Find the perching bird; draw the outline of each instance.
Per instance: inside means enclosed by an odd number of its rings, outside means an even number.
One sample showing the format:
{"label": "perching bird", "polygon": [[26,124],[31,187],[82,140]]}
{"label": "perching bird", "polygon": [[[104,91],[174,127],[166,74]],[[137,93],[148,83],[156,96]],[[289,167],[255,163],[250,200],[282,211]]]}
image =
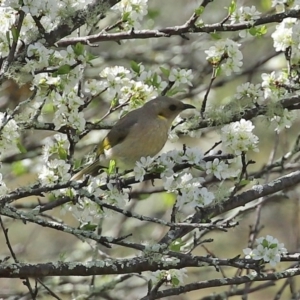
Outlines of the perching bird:
{"label": "perching bird", "polygon": [[165,96],[160,96],[146,103],[140,108],[128,113],[115,124],[107,135],[100,143],[98,147],[95,161],[74,175],[70,180],[80,180],[85,175],[90,175],[94,176],[98,174],[99,170],[109,166],[110,160],[114,160],[118,169],[126,170],[133,169],[136,163],[141,157],[154,156],[162,149],[166,142],[168,137],[168,133],[173,121],[183,110],[187,109],[196,108],[193,106]]}

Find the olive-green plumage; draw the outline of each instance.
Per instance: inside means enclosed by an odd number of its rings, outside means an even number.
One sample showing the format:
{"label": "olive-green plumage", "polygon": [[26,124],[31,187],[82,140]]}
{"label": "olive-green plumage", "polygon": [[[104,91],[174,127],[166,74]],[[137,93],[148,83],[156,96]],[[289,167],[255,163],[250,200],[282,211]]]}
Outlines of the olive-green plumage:
{"label": "olive-green plumage", "polygon": [[101,167],[108,167],[110,160],[115,160],[116,166],[120,169],[132,169],[137,161],[142,157],[154,156],[162,149],[166,142],[168,137],[168,132],[176,116],[185,109],[194,108],[193,106],[165,96],[160,96],[148,102],[140,108],[128,113],[115,124],[105,138],[100,143],[97,149],[97,155],[95,161],[74,175],[71,180],[79,180],[85,175],[96,175]]}

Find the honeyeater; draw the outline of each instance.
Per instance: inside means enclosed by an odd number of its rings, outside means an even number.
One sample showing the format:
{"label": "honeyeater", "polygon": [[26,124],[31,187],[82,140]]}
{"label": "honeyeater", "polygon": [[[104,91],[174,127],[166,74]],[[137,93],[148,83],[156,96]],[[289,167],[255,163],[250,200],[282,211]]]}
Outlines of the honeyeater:
{"label": "honeyeater", "polygon": [[115,124],[103,140],[99,144],[97,148],[96,159],[90,164],[74,175],[70,180],[80,180],[85,175],[97,175],[100,169],[108,167],[110,160],[114,160],[118,169],[125,170],[133,169],[136,163],[141,157],[154,156],[162,149],[166,142],[168,137],[168,133],[173,121],[183,110],[190,109],[195,107],[172,98],[164,96],[160,96],[142,105],[144,106],[130,112],[120,119]]}

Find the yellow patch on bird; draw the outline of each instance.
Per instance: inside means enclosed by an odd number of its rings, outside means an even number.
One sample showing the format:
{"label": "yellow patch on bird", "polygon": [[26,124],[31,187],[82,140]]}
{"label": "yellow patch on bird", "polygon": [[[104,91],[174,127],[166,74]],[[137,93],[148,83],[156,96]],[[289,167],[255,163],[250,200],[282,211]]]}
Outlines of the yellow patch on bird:
{"label": "yellow patch on bird", "polygon": [[165,115],[160,114],[158,114],[158,118],[164,120],[168,119],[164,116]]}
{"label": "yellow patch on bird", "polygon": [[105,137],[99,146],[97,150],[97,154],[98,156],[102,154],[104,154],[104,150],[109,150],[111,147],[110,141],[109,141],[108,137]]}
{"label": "yellow patch on bird", "polygon": [[110,149],[112,145],[111,145],[109,140],[107,136],[103,141],[102,146],[104,150],[106,150]]}

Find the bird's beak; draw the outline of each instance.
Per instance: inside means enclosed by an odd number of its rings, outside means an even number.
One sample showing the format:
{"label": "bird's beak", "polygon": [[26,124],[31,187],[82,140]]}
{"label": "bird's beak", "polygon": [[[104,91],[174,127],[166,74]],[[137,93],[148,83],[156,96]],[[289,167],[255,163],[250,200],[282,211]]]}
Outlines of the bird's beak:
{"label": "bird's beak", "polygon": [[184,104],[184,110],[187,109],[193,109],[196,108],[192,105],[188,104]]}

